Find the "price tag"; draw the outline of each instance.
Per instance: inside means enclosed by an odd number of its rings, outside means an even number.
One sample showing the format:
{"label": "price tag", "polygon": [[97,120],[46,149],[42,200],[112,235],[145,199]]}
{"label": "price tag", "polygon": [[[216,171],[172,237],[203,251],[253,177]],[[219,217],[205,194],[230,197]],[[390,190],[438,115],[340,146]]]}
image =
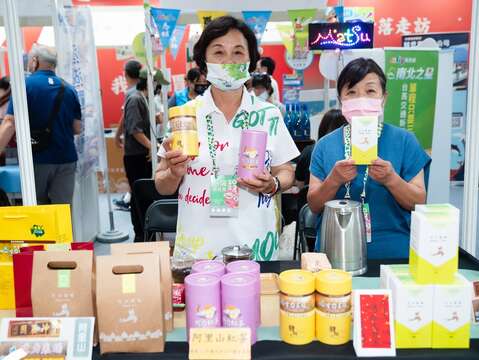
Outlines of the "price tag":
{"label": "price tag", "polygon": [[191,328],[189,338],[189,359],[196,360],[218,360],[222,359],[243,360],[247,360],[251,359],[251,332],[249,328]]}

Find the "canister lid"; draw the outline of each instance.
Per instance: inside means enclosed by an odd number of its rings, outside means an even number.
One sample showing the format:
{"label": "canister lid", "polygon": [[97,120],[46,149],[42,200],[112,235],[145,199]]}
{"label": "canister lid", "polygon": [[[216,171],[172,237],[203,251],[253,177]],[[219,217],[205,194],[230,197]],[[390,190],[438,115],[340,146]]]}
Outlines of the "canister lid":
{"label": "canister lid", "polygon": [[232,246],[229,246],[222,249],[222,255],[226,257],[239,258],[247,257],[251,258],[252,253],[252,249],[245,245],[242,246],[236,245]]}
{"label": "canister lid", "polygon": [[257,279],[251,274],[245,273],[229,273],[221,277],[221,290],[223,294],[227,293],[231,296],[240,297],[251,296],[258,292],[256,284]]}
{"label": "canister lid", "polygon": [[259,263],[256,262],[251,260],[240,260],[229,263],[226,267],[226,269],[228,273],[236,273],[240,272],[247,273],[252,273],[259,274],[260,272],[260,267]]}
{"label": "canister lid", "polygon": [[335,295],[333,296],[344,295],[350,293],[352,289],[352,275],[342,270],[334,269],[326,269],[319,271],[316,275],[316,290],[321,293],[327,295]]}
{"label": "canister lid", "polygon": [[312,294],[315,290],[315,278],[313,274],[309,271],[305,270],[288,270],[282,272],[279,277],[279,283],[280,291],[286,294],[298,296]]}
{"label": "canister lid", "polygon": [[196,108],[191,106],[185,106],[179,106],[173,107],[169,109],[169,118],[173,118],[179,116],[187,116],[196,117]]}
{"label": "canister lid", "polygon": [[207,287],[212,286],[219,284],[220,280],[220,277],[214,274],[208,273],[194,273],[196,274],[191,274],[186,277],[184,281],[187,286],[203,287]]}
{"label": "canister lid", "polygon": [[203,260],[195,263],[192,267],[192,273],[212,273],[217,274],[221,277],[225,272],[225,266],[223,262],[218,260]]}

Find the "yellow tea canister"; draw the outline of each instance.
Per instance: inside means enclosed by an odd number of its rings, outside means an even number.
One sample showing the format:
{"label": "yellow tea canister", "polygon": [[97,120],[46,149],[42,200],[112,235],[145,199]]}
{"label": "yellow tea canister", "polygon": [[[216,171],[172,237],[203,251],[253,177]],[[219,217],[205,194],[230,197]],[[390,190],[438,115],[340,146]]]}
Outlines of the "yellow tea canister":
{"label": "yellow tea canister", "polygon": [[351,301],[352,279],[351,275],[345,271],[339,270],[328,269],[322,270],[316,274],[316,336],[319,341],[331,345],[338,345],[346,343],[350,340],[351,322]]}
{"label": "yellow tea canister", "polygon": [[296,345],[304,345],[313,341],[315,336],[315,277],[310,271],[304,270],[289,270],[281,273],[279,277],[280,297],[280,334],[283,341],[289,344]]}
{"label": "yellow tea canister", "polygon": [[197,128],[196,117],[196,111],[195,107],[185,105],[185,106],[174,107],[169,110],[169,118],[171,129],[171,134],[172,142],[171,146],[172,150],[181,150],[184,155],[193,156],[198,156],[199,152],[199,145]]}

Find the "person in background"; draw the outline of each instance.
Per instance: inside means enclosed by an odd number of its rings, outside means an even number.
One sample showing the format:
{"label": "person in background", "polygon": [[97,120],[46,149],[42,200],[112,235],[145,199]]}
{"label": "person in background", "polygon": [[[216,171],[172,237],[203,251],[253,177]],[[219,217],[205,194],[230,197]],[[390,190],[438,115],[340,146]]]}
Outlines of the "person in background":
{"label": "person in background", "polygon": [[[0,125],[5,116],[10,98],[11,94],[11,90],[10,85],[9,78],[5,76],[0,79]],[[0,166],[6,165],[5,164],[5,153],[4,151],[0,151]],[[13,139],[12,137],[12,141],[14,141]]]}
{"label": "person in background", "polygon": [[[331,109],[324,114],[320,123],[318,130],[318,133],[317,142],[323,137],[333,131],[347,124],[347,121],[339,109]],[[309,169],[310,167],[311,157],[315,144],[311,144],[304,148],[298,160],[295,172],[296,183],[299,188],[309,185],[310,173]]]}
{"label": "person in background", "polygon": [[279,103],[280,101],[280,97],[278,84],[276,80],[274,79],[273,75],[275,70],[276,64],[274,60],[270,57],[261,57],[257,64],[257,68],[256,71],[260,73],[267,73],[271,78],[272,87],[274,91],[273,92],[273,101]]}
{"label": "person in background", "polygon": [[0,124],[1,122],[5,116],[10,98],[11,94],[11,89],[10,84],[9,77],[5,76],[0,79]]}
{"label": "person in background", "polygon": [[279,108],[284,118],[286,110],[285,105],[275,100],[274,96],[274,90],[272,86],[272,78],[268,74],[264,73],[253,73],[251,80],[251,86],[254,92],[254,94],[262,100],[273,104]]}
{"label": "person in background", "polygon": [[[124,108],[127,98],[132,94],[136,92],[136,86],[139,81],[139,75],[142,65],[139,61],[135,60],[130,60],[125,63],[124,70],[124,74],[127,84],[127,88],[125,96],[125,100],[122,106],[121,111],[122,112],[118,127],[115,136],[115,141],[116,145],[120,148],[124,147],[123,137],[124,127]],[[113,199],[113,203],[122,210],[130,210],[130,204],[131,194],[132,193],[128,192],[123,195],[121,199]]]}
{"label": "person in background", "polygon": [[[53,123],[51,141],[46,149],[33,154],[33,161],[37,204],[72,204],[74,190],[76,165],[78,158],[74,142],[74,135],[81,133],[82,126],[81,119],[81,108],[77,93],[73,86],[65,82],[54,73],[57,62],[57,56],[54,50],[45,46],[35,45],[29,54],[28,68],[32,74],[26,80],[26,90],[30,127],[31,129],[42,130],[46,127],[60,89],[64,86],[64,95]],[[15,123],[13,101],[10,101],[5,118],[0,127],[0,150],[3,150],[15,132]]]}
{"label": "person in background", "polygon": [[176,91],[173,96],[169,99],[168,104],[169,108],[183,105],[189,101],[195,99],[198,95],[202,95],[208,87],[210,85],[206,79],[206,73],[199,68],[191,68],[187,73],[185,80],[185,88],[180,91]]}
{"label": "person in background", "polygon": [[[127,97],[124,109],[124,166],[130,189],[132,189],[136,180],[147,178],[151,178],[152,172],[151,157],[150,126],[148,102],[147,73],[147,68],[140,70],[139,77],[139,81],[136,86],[136,91]],[[135,207],[135,197],[132,192],[130,204],[131,209],[130,214],[135,233],[135,242],[139,242],[143,241],[143,224],[139,221]],[[161,71],[155,71],[153,85],[156,88],[158,84],[166,85],[170,84],[163,78]],[[157,121],[162,120],[157,117]]]}
{"label": "person in background", "polygon": [[[158,154],[161,158],[155,177],[156,188],[161,195],[174,194],[178,189],[178,217],[174,256],[190,255],[198,259],[212,258],[219,255],[224,247],[245,244],[251,248],[255,259],[267,261],[277,259],[281,217],[275,195],[290,188],[294,181],[294,172],[290,160],[300,155],[285,125],[278,108],[262,101],[248,93],[244,85],[254,70],[259,57],[256,35],[243,21],[230,16],[224,16],[212,20],[205,28],[194,48],[194,59],[200,68],[207,72],[207,78],[211,85],[199,99],[191,102],[190,106],[195,106],[199,141],[199,156],[192,159],[178,150],[171,150],[171,139],[164,140]],[[241,135],[245,128],[267,132],[265,168],[250,179],[238,178],[236,173]],[[217,184],[224,209],[236,209],[238,213],[219,217],[210,201],[212,181]],[[256,150],[244,148],[242,153],[250,158],[258,157]]]}
{"label": "person in background", "polygon": [[[311,174],[308,195],[308,203],[313,212],[321,214],[327,202],[334,199],[351,199],[368,205],[371,222],[371,241],[367,245],[368,258],[374,259],[401,258],[409,258],[409,248],[411,212],[417,204],[423,204],[426,200],[426,187],[431,159],[423,149],[413,133],[384,122],[384,109],[387,97],[386,88],[386,75],[373,59],[359,58],[348,63],[340,73],[337,83],[338,98],[340,102],[342,113],[350,124],[353,116],[375,116],[379,118],[378,131],[378,158],[369,165],[356,165],[351,156],[351,128],[349,124],[334,131],[320,140],[313,150],[310,169]],[[316,251],[320,248],[321,215],[317,224]]]}

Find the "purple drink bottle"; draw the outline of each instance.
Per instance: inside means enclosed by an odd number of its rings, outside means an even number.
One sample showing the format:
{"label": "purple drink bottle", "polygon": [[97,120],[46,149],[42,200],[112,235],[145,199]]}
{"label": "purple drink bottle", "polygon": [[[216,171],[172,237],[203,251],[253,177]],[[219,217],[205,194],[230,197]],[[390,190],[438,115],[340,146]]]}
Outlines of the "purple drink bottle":
{"label": "purple drink bottle", "polygon": [[190,328],[198,328],[221,327],[221,310],[220,279],[217,275],[205,273],[197,273],[188,275],[185,280],[186,322],[188,340]]}
{"label": "purple drink bottle", "polygon": [[265,157],[267,141],[267,132],[254,130],[244,129],[242,132],[240,143],[238,170],[238,177],[250,179],[254,178],[254,174],[261,173],[264,169]]}
{"label": "purple drink bottle", "polygon": [[256,333],[258,321],[257,317],[259,312],[255,311],[257,286],[254,276],[244,273],[230,273],[225,275],[221,278],[222,306],[222,322],[224,327],[249,327],[251,331],[251,342],[253,345],[256,341]]}

